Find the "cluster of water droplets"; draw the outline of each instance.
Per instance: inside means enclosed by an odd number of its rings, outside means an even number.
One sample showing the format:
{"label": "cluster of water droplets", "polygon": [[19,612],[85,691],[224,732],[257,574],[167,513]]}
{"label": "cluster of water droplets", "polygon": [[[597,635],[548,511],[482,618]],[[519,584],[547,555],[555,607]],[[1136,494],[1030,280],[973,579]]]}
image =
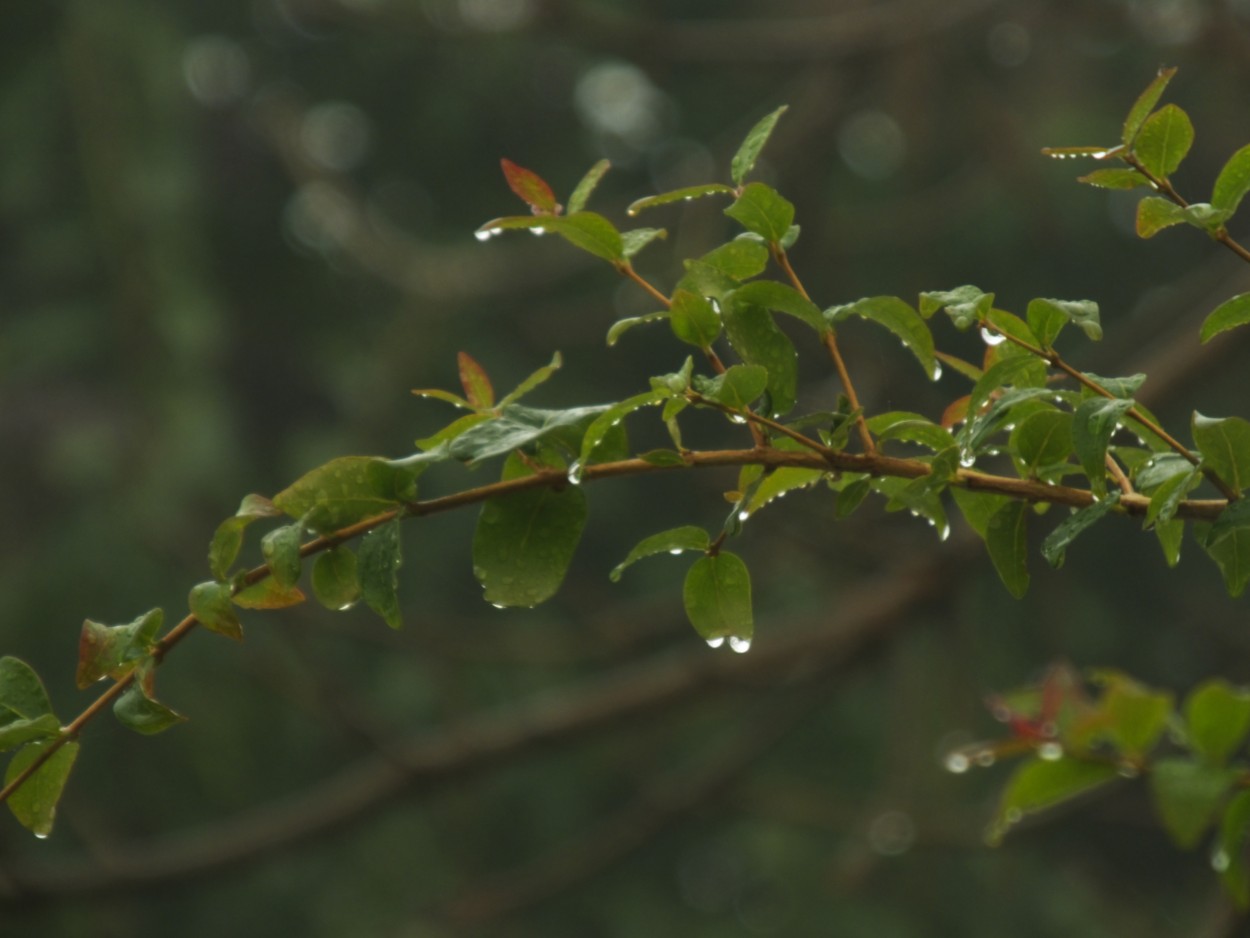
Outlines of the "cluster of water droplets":
{"label": "cluster of water droplets", "polygon": [[735,635],[727,636],[722,635],[706,639],[706,643],[710,648],[715,649],[722,647],[727,643],[730,649],[736,653],[743,654],[749,651],[752,645],[752,639]]}
{"label": "cluster of water droplets", "polygon": [[500,227],[478,229],[475,233],[475,237],[479,242],[484,242],[503,233],[504,229]]}

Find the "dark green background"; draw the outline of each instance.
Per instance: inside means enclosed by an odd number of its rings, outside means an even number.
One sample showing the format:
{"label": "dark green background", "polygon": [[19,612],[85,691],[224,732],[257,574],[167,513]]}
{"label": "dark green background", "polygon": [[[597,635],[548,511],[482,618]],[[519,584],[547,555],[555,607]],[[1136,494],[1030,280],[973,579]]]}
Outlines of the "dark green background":
{"label": "dark green background", "polygon": [[[1225,158],[1250,136],[1250,6],[1243,0],[615,3],[597,0],[10,0],[0,20],[0,648],[37,666],[65,720],[90,700],[71,680],[81,619],[124,623],[156,604],[178,619],[216,523],[248,492],[270,493],[334,454],[404,454],[452,415],[409,389],[456,386],[455,352],[469,351],[505,390],[560,349],[567,365],[532,401],[551,407],[622,399],[686,356],[662,326],[629,333],[610,351],[602,338],[615,317],[651,310],[647,297],[563,243],[517,233],[480,245],[471,233],[484,220],[521,209],[498,173],[501,155],[538,170],[564,195],[598,157],[615,163],[592,206],[621,221],[627,202],[653,191],[726,177],[729,155],[755,119],[790,103],[757,173],[795,201],[803,235],[791,256],[819,305],[975,283],[1018,312],[1032,296],[1097,299],[1109,338],[1098,348],[1069,337],[1072,360],[1103,375],[1147,371],[1146,399],[1182,436],[1190,413],[1248,413],[1240,335],[1198,348],[1200,318],[1250,281],[1245,268],[1191,229],[1139,244],[1131,232],[1133,197],[1075,186],[1078,165],[1042,159],[1042,145],[1114,144],[1126,108],[1163,63],[1182,67],[1168,94],[1194,117],[1198,143],[1175,182],[1197,202]],[[734,474],[595,484],[585,540],[561,595],[539,610],[498,612],[481,602],[468,557],[475,510],[409,524],[401,589],[407,629],[395,635],[366,611],[246,615],[246,644],[196,634],[160,672],[160,696],[193,722],[148,740],[103,719],[90,727],[52,839],[38,843],[13,823],[0,824],[0,932],[33,935],[589,935],[1142,936],[1226,934],[1233,923],[1201,851],[1181,855],[1166,843],[1139,783],[984,848],[980,838],[1006,768],[952,778],[940,766],[946,747],[999,732],[980,704],[986,692],[1033,681],[1050,660],[1117,667],[1180,693],[1208,673],[1247,680],[1245,617],[1192,540],[1172,573],[1151,538],[1116,520],[1081,539],[1058,574],[1037,561],[1029,598],[1011,601],[982,553],[939,544],[924,523],[881,513],[878,500],[836,525],[829,494],[794,495],[751,522],[735,545],[755,575],[757,660],[783,642],[854,626],[866,601],[888,606],[916,565],[945,557],[940,588],[875,624],[878,640],[847,656],[818,640],[780,665],[698,681],[698,691],[581,734],[419,784],[330,823],[325,791],[421,733],[456,747],[474,715],[525,715],[548,692],[575,718],[595,689],[618,700],[661,673],[703,673],[731,653],[706,650],[681,616],[681,561],[646,560],[613,586],[606,575],[639,537],[676,524],[720,525]],[[931,386],[894,340],[849,324],[842,341],[867,409],[940,410],[967,387],[954,375]],[[638,268],[667,289],[685,257],[716,246],[734,230],[711,200],[652,213],[672,234],[639,257]],[[826,406],[837,390],[816,345],[799,334],[805,405]],[[490,480],[491,470],[430,473],[425,495]],[[267,838],[264,825],[300,807],[304,838]],[[939,325],[939,347],[975,356],[975,341]],[[726,440],[715,423],[692,421],[694,442]]]}

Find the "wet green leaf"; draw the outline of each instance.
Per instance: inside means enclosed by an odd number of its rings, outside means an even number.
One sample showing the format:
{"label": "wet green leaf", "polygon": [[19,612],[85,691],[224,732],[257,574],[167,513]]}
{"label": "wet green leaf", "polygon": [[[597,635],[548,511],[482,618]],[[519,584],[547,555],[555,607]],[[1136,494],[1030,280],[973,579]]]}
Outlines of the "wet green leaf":
{"label": "wet green leaf", "polygon": [[319,603],[329,609],[338,611],[349,607],[358,601],[361,591],[358,575],[358,564],[356,556],[347,545],[339,545],[320,554],[314,562],[311,575],[311,582],[314,595]]}
{"label": "wet green leaf", "polygon": [[293,587],[299,580],[302,562],[300,550],[304,527],[297,522],[271,530],[262,538],[261,545],[262,554],[269,567],[272,576],[279,586],[286,588]]}
{"label": "wet green leaf", "polygon": [[722,319],[731,345],[746,364],[762,366],[767,370],[772,415],[784,414],[791,410],[796,402],[797,382],[797,354],[791,341],[776,325],[768,311],[764,307],[732,299],[732,294],[722,307]]}
{"label": "wet green leaf", "polygon": [[1205,343],[1218,334],[1250,322],[1250,293],[1244,293],[1233,297],[1222,303],[1205,318],[1200,331],[1201,342]]}
{"label": "wet green leaf", "polygon": [[1138,204],[1136,220],[1136,231],[1141,238],[1150,238],[1163,229],[1186,222],[1183,208],[1168,200],[1154,195],[1142,199]]}
{"label": "wet green leaf", "polygon": [[1143,125],[1159,100],[1168,84],[1177,71],[1176,67],[1160,68],[1155,78],[1136,100],[1125,119],[1121,139],[1123,146],[1131,146]]}
{"label": "wet green leaf", "polygon": [[205,628],[236,640],[242,640],[243,634],[242,627],[232,602],[232,587],[228,584],[213,582],[203,582],[192,588],[188,597],[188,604],[191,612]]}
{"label": "wet green leaf", "polygon": [[637,543],[624,560],[611,571],[610,578],[613,582],[619,581],[625,569],[639,560],[661,553],[678,554],[687,551],[706,551],[711,539],[705,530],[696,526],[681,526],[649,536]]}
{"label": "wet green leaf", "polygon": [[634,396],[612,406],[598,415],[588,426],[583,437],[578,461],[582,467],[588,465],[596,459],[596,452],[614,427],[618,426],[628,415],[644,407],[656,405],[671,399],[673,393],[666,388],[660,388]]}
{"label": "wet green leaf", "polygon": [[1106,455],[1110,440],[1127,412],[1135,403],[1129,399],[1109,399],[1101,397],[1093,397],[1082,402],[1076,409],[1073,416],[1072,433],[1074,450],[1090,481],[1093,491],[1100,495],[1106,492]]}
{"label": "wet green leaf", "polygon": [[596,417],[610,409],[612,405],[600,405],[557,410],[529,408],[522,405],[510,405],[503,408],[494,419],[474,426],[452,441],[450,450],[453,457],[473,463],[529,447],[542,440],[553,438],[561,439],[575,449],[579,449],[584,431]]}
{"label": "wet green leaf", "polygon": [[1247,192],[1250,192],[1250,143],[1234,153],[1222,168],[1215,182],[1210,203],[1216,208],[1231,213],[1236,211]]}
{"label": "wet green leaf", "polygon": [[894,411],[876,415],[866,420],[869,429],[880,443],[890,440],[898,440],[922,445],[935,452],[943,450],[956,444],[954,436],[947,430],[922,415],[903,411]]}
{"label": "wet green leaf", "polygon": [[[519,491],[489,499],[483,506],[478,520],[473,546],[474,574],[484,588],[486,601],[499,606],[535,606],[554,595],[564,578],[581,537],[587,514],[586,498],[580,486],[568,485],[560,489],[547,486]],[[504,478],[513,478],[530,472],[518,461],[510,458]]]}
{"label": "wet green leaf", "polygon": [[274,504],[289,516],[303,521],[306,526],[319,533],[330,533],[360,521],[383,514],[416,497],[417,467],[409,468],[379,457],[347,456],[332,460],[310,471],[274,498]]}
{"label": "wet green leaf", "polygon": [[[1189,493],[1201,483],[1202,476],[1199,470],[1177,455],[1176,460],[1168,464],[1176,467],[1177,471],[1163,479],[1153,490],[1145,519],[1147,524],[1165,523],[1173,519],[1180,504]],[[1139,480],[1139,486],[1148,491],[1150,486]]]}
{"label": "wet green leaf", "polygon": [[1175,567],[1179,561],[1184,532],[1184,521],[1179,518],[1166,521],[1158,521],[1153,526],[1157,539],[1164,554],[1165,560],[1169,567]]}
{"label": "wet green leaf", "polygon": [[1004,506],[1010,502],[1006,496],[959,487],[951,487],[949,491],[961,513],[974,532],[984,540],[987,536],[990,519]]}
{"label": "wet green leaf", "polygon": [[1238,492],[1244,491],[1250,484],[1250,422],[1239,417],[1219,418],[1207,417],[1195,411],[1191,421],[1191,428],[1195,444],[1201,453],[1204,468],[1214,471],[1222,480]]}
{"label": "wet green leaf", "polygon": [[498,403],[498,408],[502,409],[514,403],[534,389],[547,381],[557,371],[562,367],[562,358],[559,352],[555,352],[550,363],[537,369],[518,384],[514,390],[502,398]]}
{"label": "wet green leaf", "polygon": [[1029,509],[1026,504],[1012,501],[1003,505],[986,521],[985,542],[993,564],[1001,580],[1013,597],[1022,598],[1027,592],[1030,579],[1027,567],[1027,524]]}
{"label": "wet green leaf", "polygon": [[1183,708],[1189,745],[1197,753],[1214,765],[1224,765],[1232,754],[1243,745],[1250,730],[1250,689],[1234,686],[1220,678],[1212,678],[1202,683],[1189,694]]}
{"label": "wet green leaf", "polygon": [[634,216],[647,209],[679,201],[689,201],[709,195],[726,193],[731,195],[735,190],[730,186],[720,183],[710,183],[679,188],[668,192],[639,199],[629,205],[626,211],[628,215]]}
{"label": "wet green leaf", "polygon": [[765,368],[758,365],[734,365],[721,374],[711,378],[695,376],[695,389],[706,398],[738,410],[743,410],[764,393],[768,383],[768,374]]}
{"label": "wet green leaf", "polygon": [[357,572],[362,596],[366,604],[394,630],[403,626],[398,596],[398,573],[402,560],[402,546],[399,529],[400,521],[396,519],[378,527],[364,537],[358,550]]}
{"label": "wet green leaf", "polygon": [[1062,566],[1067,549],[1078,536],[1114,509],[1118,505],[1120,497],[1118,492],[1112,492],[1093,504],[1080,509],[1065,519],[1043,542],[1042,553],[1051,566],[1058,568]]}
{"label": "wet green leaf", "polygon": [[141,682],[137,680],[131,684],[114,705],[113,710],[115,716],[121,724],[134,731],[146,735],[155,735],[181,722],[185,722],[187,718],[151,697],[145,692]]}
{"label": "wet green leaf", "polygon": [[[45,838],[51,833],[56,815],[56,808],[79,750],[79,743],[70,741],[64,744],[19,788],[8,799],[9,808],[20,823],[38,837]],[[23,746],[10,761],[5,774],[5,785],[11,782],[42,755],[49,742],[37,741]]]}
{"label": "wet green leaf", "polygon": [[1150,181],[1137,170],[1129,168],[1108,168],[1096,170],[1077,179],[1078,182],[1101,188],[1119,190],[1128,190],[1139,187],[1150,185]]}
{"label": "wet green leaf", "polygon": [[241,549],[246,527],[259,518],[277,516],[281,513],[268,498],[255,494],[244,497],[236,515],[222,521],[216,530],[210,544],[209,553],[210,571],[215,579],[222,581],[228,579],[229,571]]}
{"label": "wet green leaf", "polygon": [[1140,162],[1157,178],[1166,178],[1176,171],[1191,147],[1194,137],[1192,124],[1187,114],[1175,104],[1168,104],[1149,116],[1141,126],[1132,148]]}
{"label": "wet green leaf", "polygon": [[1090,340],[1097,341],[1103,337],[1098,304],[1087,300],[1072,301],[1038,298],[1030,301],[1026,315],[1030,327],[1044,348],[1050,348],[1064,325],[1070,322],[1079,327]]}
{"label": "wet green leaf", "polygon": [[768,249],[760,242],[743,238],[738,238],[716,248],[694,261],[687,261],[686,265],[689,270],[691,264],[699,264],[735,282],[744,281],[761,273],[767,265],[769,256]]}
{"label": "wet green leaf", "polygon": [[935,356],[934,340],[927,324],[917,311],[900,298],[891,296],[875,296],[861,299],[851,304],[833,307],[824,312],[825,318],[832,322],[842,321],[853,315],[878,324],[891,331],[916,358],[927,375],[935,381],[942,373]]}
{"label": "wet green leaf", "polygon": [[805,488],[814,484],[828,474],[823,470],[798,467],[779,467],[763,478],[748,500],[744,509],[752,515],[772,501],[798,489]]}
{"label": "wet green leaf", "polygon": [[1235,527],[1228,530],[1219,540],[1212,542],[1207,539],[1211,526],[1195,525],[1195,533],[1200,543],[1219,568],[1230,596],[1235,598],[1241,595],[1250,579],[1250,527]]}
{"label": "wet green leaf", "polygon": [[975,286],[963,285],[948,291],[931,291],[920,294],[919,312],[923,318],[928,319],[941,310],[945,309],[957,329],[964,330],[980,322],[989,312],[993,305],[994,295],[985,293]]}
{"label": "wet green leaf", "polygon": [[600,159],[586,173],[576,186],[568,201],[567,210],[571,215],[581,212],[585,207],[591,195],[610,167],[610,162],[606,159]]}
{"label": "wet green leaf", "polygon": [[684,289],[679,289],[674,292],[669,313],[672,331],[679,340],[702,349],[708,349],[720,335],[722,327],[720,318],[709,300],[698,294]]}
{"label": "wet green leaf", "polygon": [[748,230],[757,234],[769,243],[779,243],[787,233],[794,219],[794,205],[764,183],[752,182],[745,186],[733,204],[725,209],[725,214],[736,220]]}
{"label": "wet green leaf", "polygon": [[0,657],[0,728],[20,720],[31,720],[54,713],[44,685],[34,670],[22,660],[12,656]]}
{"label": "wet green leaf", "polygon": [[1177,845],[1183,849],[1191,849],[1196,846],[1214,821],[1237,776],[1233,770],[1180,758],[1159,759],[1152,767],[1149,779],[1155,807],[1164,827]]}
{"label": "wet green leaf", "polygon": [[296,586],[279,584],[273,577],[267,577],[233,595],[232,601],[237,607],[249,609],[275,609],[288,608],[306,601],[306,595]]}
{"label": "wet green leaf", "polygon": [[623,255],[625,259],[631,259],[647,246],[657,240],[667,239],[667,233],[666,229],[648,228],[640,228],[622,232],[621,236],[623,248]]}
{"label": "wet green leaf", "polygon": [[1005,788],[995,817],[985,837],[991,845],[998,845],[1010,828],[1027,816],[1069,801],[1099,788],[1117,777],[1116,768],[1112,765],[1064,757],[1053,761],[1032,758],[1020,765]]}
{"label": "wet green leaf", "polygon": [[788,105],[783,105],[757,122],[749,132],[731,161],[731,177],[736,185],[741,186],[755,165],[760,153],[771,135],[779,118],[788,109]]}
{"label": "wet green leaf", "polygon": [[1250,500],[1240,499],[1226,505],[1216,520],[1207,531],[1206,540],[1207,545],[1214,545],[1241,530],[1250,528]]}
{"label": "wet green leaf", "polygon": [[1063,466],[1072,450],[1072,414],[1048,408],[1027,415],[1018,422],[1010,437],[1009,446],[1018,470],[1023,478],[1050,478],[1056,466]]}
{"label": "wet green leaf", "polygon": [[163,622],[163,611],[158,608],[149,611],[126,625],[108,626],[86,619],[80,634],[78,665],[76,675],[77,686],[82,689],[104,677],[120,678],[139,660],[148,655]]}
{"label": "wet green leaf", "polygon": [[639,325],[669,319],[669,310],[661,310],[639,316],[619,319],[609,328],[606,338],[606,342],[609,347],[614,346],[625,332]]}
{"label": "wet green leaf", "polygon": [[503,230],[528,229],[554,232],[575,246],[595,256],[613,263],[625,261],[624,244],[621,234],[609,220],[598,213],[584,211],[563,216],[547,215],[511,216],[494,219],[478,228],[478,237],[486,237]]}
{"label": "wet green leaf", "polygon": [[51,713],[29,719],[16,719],[6,722],[0,723],[0,751],[7,751],[32,741],[54,738],[60,734],[61,728],[60,721]]}
{"label": "wet green leaf", "polygon": [[750,575],[745,563],[735,554],[723,551],[713,556],[704,556],[698,559],[688,572],[683,587],[684,606],[689,620],[700,636],[706,640],[733,638],[749,641],[753,636],[753,620]]}
{"label": "wet green leaf", "polygon": [[739,287],[732,295],[734,300],[759,306],[794,317],[820,334],[829,330],[819,308],[792,287],[774,280],[757,280]]}

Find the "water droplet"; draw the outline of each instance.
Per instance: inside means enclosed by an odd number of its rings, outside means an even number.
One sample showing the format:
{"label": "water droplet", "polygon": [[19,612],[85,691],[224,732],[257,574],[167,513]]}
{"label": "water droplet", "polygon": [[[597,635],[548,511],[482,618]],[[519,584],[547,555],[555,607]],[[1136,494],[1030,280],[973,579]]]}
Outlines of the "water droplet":
{"label": "water droplet", "polygon": [[1231,864],[1231,859],[1228,852],[1221,848],[1214,851],[1211,856],[1210,863],[1213,870],[1221,873],[1226,871]]}
{"label": "water droplet", "polygon": [[36,832],[34,836],[40,840],[46,840],[49,836],[49,832]]}
{"label": "water droplet", "polygon": [[336,607],[336,610],[341,612],[350,610],[358,604],[359,600],[357,598]]}
{"label": "water droplet", "polygon": [[725,643],[725,636],[719,636],[717,637],[709,638],[705,641],[709,647],[714,649],[719,648]]}
{"label": "water droplet", "polygon": [[975,454],[970,451],[965,451],[961,453],[959,462],[961,467],[966,468],[972,468],[975,464],[976,458]]}
{"label": "water droplet", "polygon": [[684,551],[680,548],[673,548],[668,551],[672,555],[679,555]]}
{"label": "water droplet", "polygon": [[485,229],[481,229],[475,232],[475,236],[477,240],[484,242],[502,233],[503,230],[500,226],[495,228]]}
{"label": "water droplet", "polygon": [[1117,774],[1121,777],[1128,779],[1137,778],[1140,774],[1139,768],[1131,763],[1127,762],[1122,762],[1117,767]]}
{"label": "water droplet", "polygon": [[573,485],[579,485],[583,479],[584,469],[580,462],[575,460],[568,468],[567,478],[569,483]]}
{"label": "water droplet", "polygon": [[735,652],[740,654],[748,652],[753,644],[751,639],[732,635],[729,639],[729,646]]}
{"label": "water droplet", "polygon": [[743,424],[747,423],[746,418],[740,415],[734,414],[730,415],[730,419],[733,423],[738,424]]}
{"label": "water droplet", "polygon": [[1005,341],[1005,336],[1002,334],[983,326],[980,331],[982,341],[988,346],[996,346]]}
{"label": "water droplet", "polygon": [[528,229],[532,235],[538,236],[542,236],[546,233],[546,229],[540,226],[536,226]]}
{"label": "water droplet", "polygon": [[743,509],[738,512],[737,517],[739,521],[744,521],[748,520],[750,516],[750,511]]}
{"label": "water droplet", "polygon": [[721,312],[721,307],[719,301],[715,298],[709,298],[709,302],[714,312],[718,314]]}
{"label": "water droplet", "polygon": [[939,540],[943,542],[947,541],[951,533],[951,529],[949,523],[945,523],[938,532]]}
{"label": "water droplet", "polygon": [[956,774],[961,774],[967,772],[970,767],[970,762],[966,755],[957,751],[948,754],[944,760],[944,766],[947,771]]}
{"label": "water droplet", "polygon": [[507,608],[505,605],[497,603],[489,603],[493,608],[498,609],[503,609]]}
{"label": "water droplet", "polygon": [[940,380],[943,374],[943,369],[940,362],[935,362],[930,375],[932,381],[936,381]]}
{"label": "water droplet", "polygon": [[976,752],[975,759],[977,765],[983,767],[989,767],[995,764],[996,758],[995,752],[991,749],[986,748]]}
{"label": "water droplet", "polygon": [[1062,746],[1058,743],[1053,741],[1044,743],[1037,748],[1037,754],[1039,758],[1045,761],[1057,761],[1063,757],[1064,753]]}

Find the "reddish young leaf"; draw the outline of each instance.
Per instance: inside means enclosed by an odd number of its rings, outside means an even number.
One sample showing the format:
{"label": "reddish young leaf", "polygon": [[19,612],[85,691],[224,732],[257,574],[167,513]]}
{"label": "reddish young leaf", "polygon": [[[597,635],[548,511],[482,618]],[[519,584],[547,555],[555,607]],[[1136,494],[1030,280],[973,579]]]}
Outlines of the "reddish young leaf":
{"label": "reddish young leaf", "polygon": [[561,207],[556,201],[554,193],[546,181],[530,170],[503,158],[500,163],[507,182],[512,191],[531,207],[532,213],[554,215],[560,213]]}
{"label": "reddish young leaf", "polygon": [[460,380],[467,399],[475,409],[486,409],[494,406],[494,391],[487,373],[471,356],[461,350],[457,357]]}

